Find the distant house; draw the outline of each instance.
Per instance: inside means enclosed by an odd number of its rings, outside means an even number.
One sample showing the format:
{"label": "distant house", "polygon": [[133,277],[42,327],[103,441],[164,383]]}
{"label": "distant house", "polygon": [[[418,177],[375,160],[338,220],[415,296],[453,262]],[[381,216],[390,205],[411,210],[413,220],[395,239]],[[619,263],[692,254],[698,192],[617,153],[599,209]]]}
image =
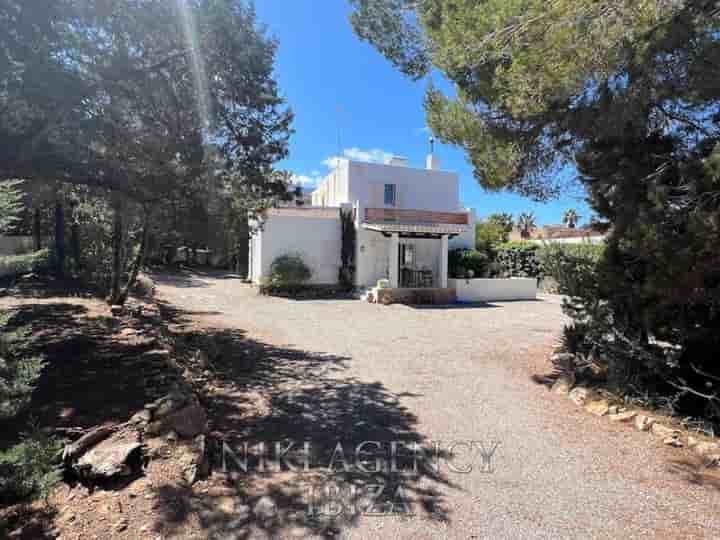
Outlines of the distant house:
{"label": "distant house", "polygon": [[448,249],[454,247],[475,248],[474,212],[463,207],[459,199],[459,179],[456,173],[440,170],[438,159],[431,153],[424,168],[411,168],[405,158],[393,158],[387,165],[340,159],[336,167],[312,193],[312,203],[271,209],[265,213],[259,221],[250,223],[253,229],[249,250],[249,279],[258,284],[269,277],[271,263],[279,256],[288,253],[299,253],[312,271],[311,284],[335,284],[339,279],[342,241],[340,211],[351,213],[356,235],[354,263],[354,278],[356,287],[372,287],[381,279],[388,279],[393,288],[447,287],[447,267]]}
{"label": "distant house", "polygon": [[530,238],[523,238],[521,231],[515,227],[508,237],[512,241],[523,241],[558,243],[591,243],[596,244],[604,241],[606,237],[606,233],[590,227],[586,227],[572,228],[561,225],[547,225],[540,228],[536,228],[530,231]]}

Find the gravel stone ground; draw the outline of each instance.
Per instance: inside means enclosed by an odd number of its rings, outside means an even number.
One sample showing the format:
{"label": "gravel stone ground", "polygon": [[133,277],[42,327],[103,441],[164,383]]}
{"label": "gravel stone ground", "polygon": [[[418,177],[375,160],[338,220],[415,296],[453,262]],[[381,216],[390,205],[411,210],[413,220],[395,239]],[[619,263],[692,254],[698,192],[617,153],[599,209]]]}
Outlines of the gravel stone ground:
{"label": "gravel stone ground", "polygon": [[[493,472],[455,473],[445,467],[439,479],[428,475],[417,479],[412,492],[425,495],[426,502],[413,517],[362,516],[336,531],[339,537],[356,538],[720,538],[720,483],[705,482],[686,465],[682,451],[666,448],[650,435],[585,413],[566,398],[551,394],[546,387],[533,381],[532,375],[549,372],[547,359],[564,323],[559,297],[546,296],[535,302],[500,302],[489,305],[418,308],[395,305],[388,307],[346,300],[296,301],[258,296],[252,287],[214,272],[156,276],[159,296],[208,326],[242,329],[247,337],[272,347],[347,358],[342,367],[329,375],[338,381],[378,385],[413,421],[412,429],[428,441],[465,441],[500,442],[491,461]],[[323,408],[321,396],[316,407]]]}

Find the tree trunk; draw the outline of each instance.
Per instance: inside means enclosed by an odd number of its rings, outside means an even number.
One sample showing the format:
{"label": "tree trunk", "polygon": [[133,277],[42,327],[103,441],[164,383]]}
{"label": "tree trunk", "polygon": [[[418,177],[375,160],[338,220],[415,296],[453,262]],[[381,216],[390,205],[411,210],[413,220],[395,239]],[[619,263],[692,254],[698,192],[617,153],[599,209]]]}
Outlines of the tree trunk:
{"label": "tree trunk", "polygon": [[144,262],[148,242],[150,225],[150,217],[148,213],[145,218],[143,229],[141,242],[139,250],[131,268],[127,283],[120,293],[115,304],[123,305],[126,301],[130,290],[137,279],[138,273]]}
{"label": "tree trunk", "polygon": [[122,242],[122,211],[119,204],[114,208],[113,230],[112,243],[113,255],[111,279],[110,294],[108,302],[113,306],[119,298],[120,294],[121,256]]}
{"label": "tree trunk", "polygon": [[65,239],[64,210],[61,202],[57,202],[55,210],[55,241],[56,263],[56,273],[58,277],[63,277],[64,273],[65,259]]}
{"label": "tree trunk", "polygon": [[34,211],[33,226],[33,230],[35,251],[39,251],[42,247],[41,230],[40,231],[41,216],[40,209],[36,208]]}
{"label": "tree trunk", "polygon": [[75,269],[78,270],[81,268],[80,251],[79,224],[73,220],[71,227],[71,249],[72,255],[75,265]]}

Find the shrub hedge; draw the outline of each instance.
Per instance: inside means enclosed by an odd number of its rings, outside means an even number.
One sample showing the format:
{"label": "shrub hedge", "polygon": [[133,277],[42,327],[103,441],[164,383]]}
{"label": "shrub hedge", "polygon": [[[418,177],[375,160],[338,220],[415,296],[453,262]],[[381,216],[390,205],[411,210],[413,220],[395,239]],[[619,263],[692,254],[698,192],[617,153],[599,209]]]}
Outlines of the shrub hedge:
{"label": "shrub hedge", "polygon": [[47,248],[36,252],[28,254],[0,257],[0,277],[13,277],[32,272],[43,272],[48,271],[51,267],[51,257],[50,250]]}

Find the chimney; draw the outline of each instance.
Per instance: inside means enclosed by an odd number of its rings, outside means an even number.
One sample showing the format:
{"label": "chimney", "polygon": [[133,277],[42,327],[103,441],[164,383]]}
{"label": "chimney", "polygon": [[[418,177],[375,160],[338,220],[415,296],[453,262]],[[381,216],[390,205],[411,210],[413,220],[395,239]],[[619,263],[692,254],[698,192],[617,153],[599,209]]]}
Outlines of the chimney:
{"label": "chimney", "polygon": [[436,157],[434,153],[434,146],[435,140],[432,136],[429,141],[430,143],[430,152],[427,157],[426,162],[426,168],[429,170],[440,170],[440,163],[439,158]]}

